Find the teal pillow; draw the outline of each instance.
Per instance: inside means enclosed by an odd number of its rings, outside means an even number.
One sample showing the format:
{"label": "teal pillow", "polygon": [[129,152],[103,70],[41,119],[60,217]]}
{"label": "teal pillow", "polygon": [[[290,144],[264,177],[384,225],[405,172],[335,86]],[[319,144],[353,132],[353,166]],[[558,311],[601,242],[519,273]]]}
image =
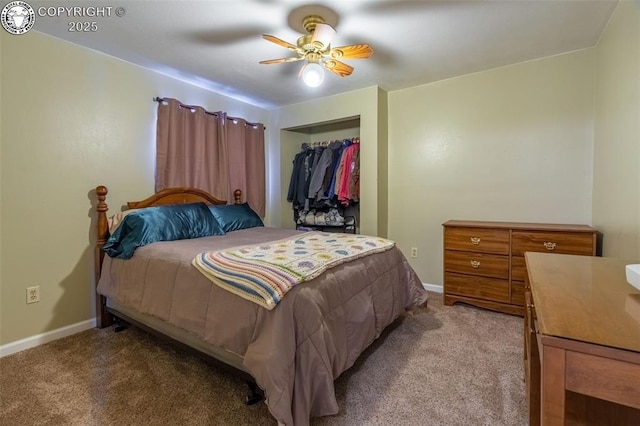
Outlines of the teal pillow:
{"label": "teal pillow", "polygon": [[136,248],[158,241],[169,241],[196,238],[215,235],[224,235],[225,231],[221,227],[211,213],[207,205],[203,203],[167,205],[146,208],[135,211],[127,215],[119,226],[107,240],[103,248],[106,254],[112,257],[127,259],[131,258]]}
{"label": "teal pillow", "polygon": [[211,212],[224,231],[228,232],[255,227],[259,227],[264,226],[263,222],[256,212],[252,210],[248,203],[244,203],[242,204],[208,206]]}

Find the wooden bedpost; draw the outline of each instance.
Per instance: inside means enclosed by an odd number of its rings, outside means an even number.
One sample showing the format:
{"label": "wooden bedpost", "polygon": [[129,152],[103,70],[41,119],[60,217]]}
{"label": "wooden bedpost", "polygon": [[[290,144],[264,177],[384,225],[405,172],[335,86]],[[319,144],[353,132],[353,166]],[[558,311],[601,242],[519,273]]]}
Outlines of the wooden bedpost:
{"label": "wooden bedpost", "polygon": [[[106,187],[101,185],[96,188],[96,192],[98,201],[96,208],[97,212],[97,238],[94,257],[95,267],[95,285],[97,286],[101,273],[102,265],[104,257],[103,247],[106,241],[108,234],[108,225],[107,216],[108,206],[105,201],[108,191]],[[96,312],[97,328],[103,328],[109,326],[112,322],[111,317],[106,309],[106,298],[96,292]]]}
{"label": "wooden bedpost", "polygon": [[234,192],[234,203],[237,204],[241,204],[242,202],[241,200],[242,196],[242,192],[240,189],[236,189]]}

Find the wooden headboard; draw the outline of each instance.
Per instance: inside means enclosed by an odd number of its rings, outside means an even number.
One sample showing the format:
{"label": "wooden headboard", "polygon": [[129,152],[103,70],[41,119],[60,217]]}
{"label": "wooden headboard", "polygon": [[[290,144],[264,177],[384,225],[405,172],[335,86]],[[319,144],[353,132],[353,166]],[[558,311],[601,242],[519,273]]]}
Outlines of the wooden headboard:
{"label": "wooden headboard", "polygon": [[[161,205],[174,204],[183,204],[199,202],[203,202],[210,205],[223,205],[228,203],[224,200],[220,200],[205,191],[199,189],[188,187],[175,187],[162,190],[140,201],[127,202],[127,209],[142,208]],[[96,188],[97,199],[98,201],[96,206],[97,214],[97,238],[94,257],[95,263],[95,282],[97,286],[100,277],[104,256],[103,247],[109,235],[109,230],[107,217],[108,207],[106,200],[108,189],[101,185]],[[111,325],[112,319],[106,309],[106,297],[96,293],[96,315],[98,328],[102,328]],[[242,191],[238,189],[234,191],[234,204],[241,204]]]}

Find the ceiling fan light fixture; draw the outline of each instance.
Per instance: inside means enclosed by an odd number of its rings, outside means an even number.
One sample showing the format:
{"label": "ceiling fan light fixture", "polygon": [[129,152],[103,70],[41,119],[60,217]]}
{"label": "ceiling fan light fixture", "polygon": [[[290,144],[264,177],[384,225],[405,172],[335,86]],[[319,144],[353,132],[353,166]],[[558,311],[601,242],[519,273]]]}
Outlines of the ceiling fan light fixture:
{"label": "ceiling fan light fixture", "polygon": [[317,87],[321,85],[324,79],[324,70],[322,66],[317,62],[308,62],[304,67],[302,74],[302,78],[305,84],[310,87]]}
{"label": "ceiling fan light fixture", "polygon": [[321,45],[320,49],[324,50],[328,47],[336,34],[336,30],[330,25],[322,23],[318,23],[315,27],[312,39],[312,43],[318,43]]}

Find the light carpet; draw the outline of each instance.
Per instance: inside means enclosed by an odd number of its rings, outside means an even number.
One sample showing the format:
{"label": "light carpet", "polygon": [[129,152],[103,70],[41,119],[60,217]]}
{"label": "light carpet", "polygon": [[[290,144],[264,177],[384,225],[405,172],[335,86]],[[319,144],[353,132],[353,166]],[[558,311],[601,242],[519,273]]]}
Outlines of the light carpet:
{"label": "light carpet", "polygon": [[[276,424],[263,403],[252,406],[243,405],[249,390],[242,380],[140,330],[130,327],[124,332],[114,333],[112,329],[93,329],[0,359],[0,425],[271,425]],[[465,306],[442,306],[441,294],[431,293],[428,307],[402,317],[391,326],[366,350],[353,367],[335,381],[340,412],[334,416],[312,419],[311,425],[527,425],[523,375],[523,318]]]}

